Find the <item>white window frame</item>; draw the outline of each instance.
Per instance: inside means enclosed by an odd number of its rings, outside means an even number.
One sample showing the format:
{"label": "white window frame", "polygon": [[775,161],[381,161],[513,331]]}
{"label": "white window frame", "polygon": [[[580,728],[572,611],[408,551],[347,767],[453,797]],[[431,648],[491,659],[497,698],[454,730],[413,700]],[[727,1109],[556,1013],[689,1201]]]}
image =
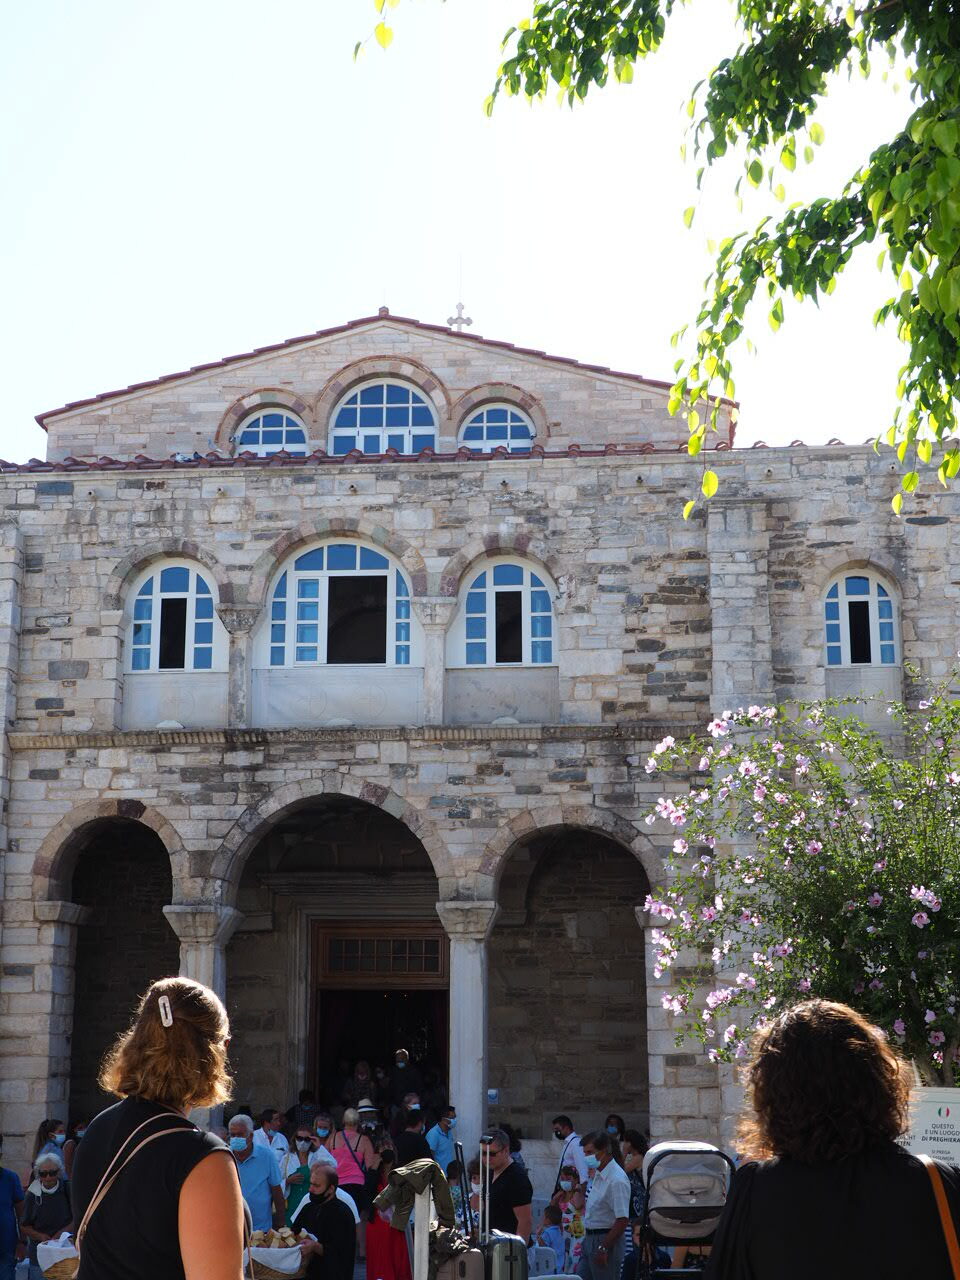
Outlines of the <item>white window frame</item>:
{"label": "white window frame", "polygon": [[[901,665],[902,653],[899,621],[900,605],[898,596],[890,583],[875,573],[857,568],[849,568],[831,577],[823,594],[821,606],[821,623],[823,639],[823,658],[825,667],[830,670],[871,668],[896,669]],[[870,663],[851,662],[849,603],[864,603],[868,605],[871,657]],[[840,663],[830,662],[829,649],[837,646],[837,640],[828,640],[827,627],[832,624],[839,624]],[[846,594],[846,578],[864,578],[869,584],[869,594]],[[878,587],[882,588],[891,603],[891,618],[881,620]],[[839,619],[827,619],[827,605],[832,602],[829,594],[836,585]],[[892,621],[893,640],[881,639],[880,628],[881,621]],[[881,645],[894,645],[894,662],[881,661]]]}
{"label": "white window frame", "polygon": [[[282,450],[296,456],[307,456],[310,451],[310,439],[308,430],[300,417],[291,410],[281,405],[262,405],[246,415],[234,434],[234,450],[236,454],[247,452],[252,453],[259,457],[269,457]],[[285,438],[290,426],[285,422],[282,428],[266,428],[261,425],[260,431],[281,429],[285,439],[278,445],[261,443],[256,445],[248,443],[241,443],[242,434],[257,420],[269,414],[280,414],[304,434],[304,443],[295,442],[288,445]]]}
{"label": "white window frame", "polygon": [[[507,401],[496,401],[477,406],[462,420],[458,433],[458,447],[468,447],[475,453],[491,453],[499,447],[505,447],[509,453],[522,452],[529,452],[536,441],[536,428],[529,416],[514,404]],[[490,425],[485,418],[489,410],[504,410],[517,416],[530,431],[530,438],[515,449],[509,437],[509,416],[507,426],[508,436],[506,440],[495,441],[487,439],[487,430]],[[479,441],[466,440],[464,434],[468,427],[476,425],[475,419],[482,415],[483,438]]]}
{"label": "white window frame", "polygon": [[[257,668],[275,671],[323,667],[335,670],[348,665],[366,666],[378,670],[388,666],[404,670],[423,665],[423,632],[412,610],[413,593],[408,575],[390,554],[380,547],[369,543],[335,537],[315,544],[300,548],[282,564],[271,580],[265,619],[258,637]],[[387,628],[386,659],[385,663],[327,664],[328,618],[328,592],[324,584],[334,577],[367,577],[387,579]],[[317,620],[307,620],[308,625],[314,622],[318,626],[317,659],[298,660],[296,654],[298,646],[296,633],[299,583],[305,580],[316,580],[320,583],[317,596]],[[371,551],[387,560],[387,568],[327,569],[329,548],[342,545],[356,546],[358,564],[361,550]],[[284,661],[282,665],[272,663],[272,649],[281,647],[273,639],[274,615],[275,593],[285,573],[287,578],[285,603],[284,634]],[[325,552],[323,569],[310,568],[296,569],[295,564],[302,556],[321,549]],[[410,601],[409,618],[397,618],[397,599]],[[397,640],[397,624],[409,622],[409,642]],[[409,643],[409,662],[397,662],[397,645]],[[397,572],[402,576],[409,595],[397,597]]]}
{"label": "white window frame", "polygon": [[[336,455],[335,438],[350,435],[355,437],[355,447],[362,453],[372,456],[385,453],[388,447],[388,436],[403,435],[404,448],[400,452],[405,455],[415,456],[412,443],[414,435],[433,434],[433,449],[437,447],[439,436],[439,427],[436,410],[427,393],[415,384],[400,378],[380,377],[368,379],[353,387],[340,398],[330,416],[328,428],[327,450],[330,455]],[[417,396],[429,410],[432,424],[428,427],[417,427],[391,428],[384,425],[373,427],[337,428],[335,424],[342,409],[348,407],[347,402],[367,389],[380,386],[387,387],[392,386],[399,387]],[[375,433],[379,435],[381,447],[372,453],[362,448],[360,442],[363,435],[370,435]],[[384,397],[384,409],[402,406],[388,406]],[[335,456],[347,456],[342,453]]]}
{"label": "white window frame", "polygon": [[[206,568],[188,560],[171,559],[154,563],[137,577],[128,593],[124,648],[124,673],[132,675],[206,674],[226,671],[228,667],[229,637],[217,613],[218,598],[215,579]],[[187,599],[185,630],[185,666],[181,667],[159,667],[161,605],[162,599]],[[211,667],[194,667],[196,644],[194,626],[198,622],[212,622]],[[134,668],[134,629],[142,621],[149,621],[151,626],[150,645],[150,665],[146,668]],[[170,568],[187,570],[189,574],[188,587],[185,591],[160,590],[161,572]],[[197,594],[196,585],[198,575],[209,586],[213,609],[212,619],[196,618]],[[137,601],[149,598],[152,603],[150,620],[136,618]],[[149,597],[141,597],[142,588],[151,578],[156,580]],[[137,645],[138,650],[147,646]]]}
{"label": "white window frame", "polygon": [[[557,665],[557,622],[555,606],[557,590],[549,575],[540,567],[515,556],[499,556],[484,560],[472,566],[461,587],[457,612],[447,636],[447,667],[467,670],[535,668],[549,668]],[[522,659],[518,662],[499,662],[490,659],[495,650],[496,593],[502,591],[521,591]],[[476,590],[486,594],[486,637],[486,662],[467,662],[467,644],[475,641],[467,638],[467,597]],[[549,594],[550,604],[551,633],[549,637],[533,637],[531,617],[545,615],[539,610],[535,616],[531,608],[532,592],[543,590]],[[503,565],[516,566],[523,571],[523,584],[494,585],[494,569]],[[548,639],[552,645],[550,662],[533,661],[532,652],[534,640]],[[487,579],[483,587],[477,589],[473,585],[484,572]],[[532,583],[533,576],[540,580],[542,587]]]}

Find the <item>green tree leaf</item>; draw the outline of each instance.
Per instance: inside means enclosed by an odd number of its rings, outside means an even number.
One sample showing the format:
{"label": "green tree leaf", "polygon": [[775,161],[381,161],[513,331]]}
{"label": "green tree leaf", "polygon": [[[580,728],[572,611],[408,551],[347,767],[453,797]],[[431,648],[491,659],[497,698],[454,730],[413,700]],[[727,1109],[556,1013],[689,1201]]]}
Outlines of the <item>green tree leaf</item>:
{"label": "green tree leaf", "polygon": [[374,29],[374,36],[381,48],[386,49],[392,42],[394,37],[394,33],[392,28],[388,26],[385,22],[381,21]]}
{"label": "green tree leaf", "polygon": [[715,472],[711,470],[706,470],[703,475],[701,485],[701,491],[706,498],[712,498],[717,492],[719,485],[719,481]]}
{"label": "green tree leaf", "polygon": [[683,520],[688,520],[696,505],[695,500],[690,500],[685,503],[683,510]]}

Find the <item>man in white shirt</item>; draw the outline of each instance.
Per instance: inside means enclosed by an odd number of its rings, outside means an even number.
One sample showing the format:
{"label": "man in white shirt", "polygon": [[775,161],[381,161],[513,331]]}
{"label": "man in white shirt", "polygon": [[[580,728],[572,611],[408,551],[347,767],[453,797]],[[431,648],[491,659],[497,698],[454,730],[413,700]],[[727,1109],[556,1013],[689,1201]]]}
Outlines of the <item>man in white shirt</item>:
{"label": "man in white shirt", "polygon": [[629,1177],[613,1158],[613,1138],[604,1131],[585,1135],[581,1142],[587,1168],[593,1173],[583,1218],[585,1233],[576,1274],[583,1280],[616,1280],[621,1271],[625,1246],[624,1233],[629,1218],[631,1186]]}
{"label": "man in white shirt", "polygon": [[552,1121],[554,1136],[562,1145],[561,1154],[554,1185],[554,1193],[559,1187],[561,1171],[565,1166],[572,1166],[576,1168],[581,1185],[587,1182],[588,1172],[580,1137],[574,1130],[572,1122],[566,1114],[560,1114]]}
{"label": "man in white shirt", "polygon": [[278,1109],[268,1108],[261,1113],[261,1126],[254,1131],[254,1145],[268,1147],[278,1159],[289,1152],[289,1145],[281,1130],[283,1119]]}

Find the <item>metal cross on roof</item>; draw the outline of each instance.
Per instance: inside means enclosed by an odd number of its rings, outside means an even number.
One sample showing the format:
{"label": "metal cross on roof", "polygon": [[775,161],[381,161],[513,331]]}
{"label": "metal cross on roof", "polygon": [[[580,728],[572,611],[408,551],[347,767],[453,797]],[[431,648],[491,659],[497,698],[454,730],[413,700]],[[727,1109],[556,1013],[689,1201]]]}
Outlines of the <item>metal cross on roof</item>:
{"label": "metal cross on roof", "polygon": [[456,309],[456,316],[448,318],[448,326],[455,329],[460,333],[465,326],[471,326],[473,323],[472,318],[464,316],[464,307],[462,302],[458,302]]}

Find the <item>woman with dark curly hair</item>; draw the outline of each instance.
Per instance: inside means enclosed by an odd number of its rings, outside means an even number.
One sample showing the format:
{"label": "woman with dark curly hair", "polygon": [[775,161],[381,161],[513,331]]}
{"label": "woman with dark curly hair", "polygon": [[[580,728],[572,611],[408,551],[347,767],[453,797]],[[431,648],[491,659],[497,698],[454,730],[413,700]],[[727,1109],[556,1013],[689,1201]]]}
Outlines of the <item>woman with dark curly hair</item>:
{"label": "woman with dark curly hair", "polygon": [[[747,1084],[747,1105],[740,1132],[740,1148],[749,1162],[739,1168],[717,1232],[706,1276],[719,1280],[847,1280],[860,1276],[876,1280],[899,1280],[912,1275],[929,1280],[950,1280],[953,1275],[929,1174],[921,1163],[896,1142],[908,1127],[909,1068],[888,1043],[883,1033],[843,1004],[814,1000],[791,1007],[755,1037]],[[938,1163],[952,1218],[960,1226],[960,1169]]]}

